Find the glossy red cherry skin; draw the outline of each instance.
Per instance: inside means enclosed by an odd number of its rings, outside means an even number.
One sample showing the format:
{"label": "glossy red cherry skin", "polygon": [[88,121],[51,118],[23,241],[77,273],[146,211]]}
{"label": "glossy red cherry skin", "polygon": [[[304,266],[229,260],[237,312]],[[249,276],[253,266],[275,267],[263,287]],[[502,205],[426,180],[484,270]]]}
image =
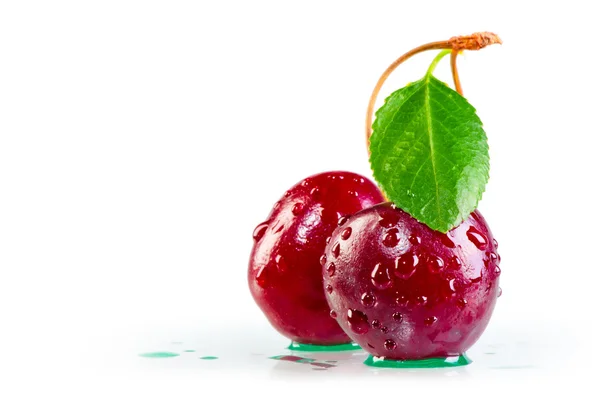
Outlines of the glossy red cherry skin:
{"label": "glossy red cherry skin", "polygon": [[337,226],[339,219],[384,201],[380,190],[368,179],[350,172],[328,172],[311,176],[291,188],[275,205],[267,220],[257,226],[254,232],[255,243],[250,258],[248,276],[250,290],[256,302],[271,323],[280,333],[296,342],[308,344],[327,345],[347,343],[350,339],[330,316],[330,310],[325,298],[320,260],[323,254],[327,240]]}
{"label": "glossy red cherry skin", "polygon": [[325,251],[326,261],[323,267],[324,285],[332,312],[346,333],[365,350],[375,356],[401,360],[409,360],[460,355],[473,345],[483,332],[489,321],[499,293],[499,257],[496,251],[496,243],[482,215],[476,210],[466,220],[447,234],[434,231],[390,203],[384,203],[357,213],[336,229]]}

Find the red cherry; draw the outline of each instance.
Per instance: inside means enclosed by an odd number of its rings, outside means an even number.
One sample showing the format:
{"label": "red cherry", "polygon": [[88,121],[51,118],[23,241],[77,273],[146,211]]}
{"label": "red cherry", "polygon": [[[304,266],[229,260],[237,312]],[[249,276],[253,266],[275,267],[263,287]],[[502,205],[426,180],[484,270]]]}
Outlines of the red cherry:
{"label": "red cherry", "polygon": [[[331,312],[325,297],[325,291],[329,292],[332,287],[324,287],[321,270],[322,266],[328,275],[335,276],[336,268],[322,258],[326,243],[339,222],[342,240],[350,240],[355,233],[345,228],[345,218],[359,211],[385,201],[376,185],[362,176],[353,173],[337,171],[318,174],[310,177],[292,187],[274,207],[267,221],[258,225],[253,235],[255,241],[249,263],[248,278],[250,290],[256,302],[272,325],[282,334],[296,342],[308,344],[329,345],[348,343],[350,339],[339,326],[335,318],[344,318],[347,312]],[[331,258],[337,251],[333,248]]]}
{"label": "red cherry", "polygon": [[[349,217],[345,224],[335,230],[325,250],[323,259],[326,265],[334,264],[335,272],[332,276],[323,268],[324,284],[329,287],[326,297],[332,311],[337,314],[340,325],[351,338],[372,355],[393,359],[409,360],[460,355],[473,345],[483,332],[489,321],[499,293],[499,257],[496,252],[495,241],[482,215],[476,210],[466,220],[447,234],[434,231],[388,202],[361,211]],[[345,229],[351,229],[352,234],[346,238]]]}

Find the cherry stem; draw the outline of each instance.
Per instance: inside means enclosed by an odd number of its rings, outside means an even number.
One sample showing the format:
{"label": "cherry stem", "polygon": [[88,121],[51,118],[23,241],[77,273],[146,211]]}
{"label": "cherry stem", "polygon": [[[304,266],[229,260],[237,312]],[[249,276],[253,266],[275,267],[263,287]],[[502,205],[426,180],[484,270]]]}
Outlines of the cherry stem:
{"label": "cherry stem", "polygon": [[481,32],[466,36],[457,36],[444,41],[438,41],[425,44],[417,47],[409,51],[401,56],[386,69],[377,82],[370,98],[367,110],[366,121],[366,144],[370,157],[370,138],[372,130],[373,112],[377,97],[383,85],[392,72],[401,64],[413,56],[419,53],[430,50],[452,50],[451,62],[453,66],[453,78],[459,94],[462,94],[462,89],[458,80],[458,74],[455,67],[456,59],[455,52],[459,52],[463,50],[478,50],[492,44],[502,44],[501,40],[496,34],[489,32]]}
{"label": "cherry stem", "polygon": [[463,96],[463,92],[457,69],[457,56],[460,52],[456,50],[452,50],[450,62],[451,62],[451,67],[453,80],[455,87],[456,92]]}

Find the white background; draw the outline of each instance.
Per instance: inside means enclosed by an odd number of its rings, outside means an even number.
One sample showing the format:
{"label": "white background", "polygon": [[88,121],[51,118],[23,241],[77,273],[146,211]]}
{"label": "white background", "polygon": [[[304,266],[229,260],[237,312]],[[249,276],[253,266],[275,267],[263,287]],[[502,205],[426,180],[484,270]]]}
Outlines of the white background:
{"label": "white background", "polygon": [[[598,138],[597,15],[590,2],[343,1],[101,1],[0,1],[0,339],[0,396],[5,397],[143,397],[200,397],[217,389],[272,396],[361,392],[427,393],[449,389],[464,396],[480,387],[489,393],[578,390],[594,370],[593,357],[598,351],[598,196]],[[491,149],[491,177],[480,207],[500,244],[503,293],[483,341],[537,343],[534,370],[477,372],[465,379],[451,379],[434,373],[380,378],[370,373],[360,385],[351,377],[274,376],[270,364],[203,367],[185,361],[148,365],[137,358],[139,350],[158,350],[172,340],[218,348],[258,350],[268,341],[284,347],[287,341],[273,332],[247,292],[246,273],[252,231],[286,189],[306,176],[326,170],[350,170],[370,176],[363,135],[364,114],[370,92],[382,71],[398,56],[419,44],[483,30],[497,32],[505,43],[459,57],[459,69],[465,94],[484,122]],[[382,96],[422,75],[435,53],[426,53],[403,65],[384,88]],[[438,66],[436,75],[450,83],[447,59]]]}

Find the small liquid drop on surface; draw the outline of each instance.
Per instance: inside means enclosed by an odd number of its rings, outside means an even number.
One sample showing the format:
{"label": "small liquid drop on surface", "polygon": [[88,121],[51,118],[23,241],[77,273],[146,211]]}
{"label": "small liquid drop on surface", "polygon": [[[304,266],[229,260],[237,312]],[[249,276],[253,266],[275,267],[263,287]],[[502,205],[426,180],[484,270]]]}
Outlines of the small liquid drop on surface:
{"label": "small liquid drop on surface", "polygon": [[466,233],[468,238],[479,250],[483,250],[486,248],[487,242],[487,241],[483,234],[481,233],[476,229],[472,226],[471,226]]}
{"label": "small liquid drop on surface", "polygon": [[461,308],[462,308],[466,307],[467,303],[467,300],[463,298],[459,298],[457,302],[458,306]]}
{"label": "small liquid drop on surface", "polygon": [[372,321],[371,324],[374,329],[380,329],[381,327],[381,322],[380,324],[379,320],[376,319]]}
{"label": "small liquid drop on surface", "polygon": [[332,253],[335,258],[339,257],[340,251],[340,246],[339,242],[335,244],[332,249]]}
{"label": "small liquid drop on surface", "polygon": [[348,217],[344,216],[343,216],[338,219],[338,226],[342,226],[343,225],[348,221]]}
{"label": "small liquid drop on surface", "polygon": [[333,287],[329,284],[327,284],[326,287],[326,291],[329,295],[330,294],[333,292]]}
{"label": "small liquid drop on surface", "polygon": [[357,195],[359,194],[355,191],[349,190],[351,191],[346,192],[348,193],[348,195],[355,197],[359,196]]}
{"label": "small liquid drop on surface", "polygon": [[418,257],[415,253],[407,252],[396,259],[395,264],[394,274],[398,277],[403,279],[407,279],[411,277],[415,272],[420,259]]}
{"label": "small liquid drop on surface", "polygon": [[425,296],[417,296],[415,299],[416,304],[421,306],[426,304],[427,302],[427,297]]}
{"label": "small liquid drop on surface", "polygon": [[265,264],[258,272],[255,279],[257,283],[260,287],[265,288],[267,284],[267,280],[268,270],[266,265]]}
{"label": "small liquid drop on surface", "polygon": [[362,294],[361,298],[361,302],[365,307],[369,308],[374,306],[376,302],[376,298],[371,292]]}
{"label": "small liquid drop on surface", "polygon": [[429,270],[433,273],[440,273],[444,268],[444,263],[442,259],[436,256],[432,256],[427,259],[428,267],[429,265]]}
{"label": "small liquid drop on surface", "polygon": [[320,189],[318,187],[314,187],[310,192],[310,194],[312,197],[312,198],[316,200],[320,198]]}
{"label": "small liquid drop on surface", "polygon": [[453,270],[459,270],[461,267],[462,266],[462,262],[459,257],[453,255],[450,261],[449,268]]}
{"label": "small liquid drop on surface", "polygon": [[179,356],[179,354],[178,353],[168,352],[151,352],[147,353],[143,353],[139,355],[140,357],[151,358],[170,358]]}
{"label": "small liquid drop on surface", "polygon": [[327,261],[327,257],[324,255],[323,254],[320,258],[320,262],[321,266],[324,266],[325,265]]}
{"label": "small liquid drop on surface", "polygon": [[419,236],[412,234],[409,237],[409,242],[414,245],[417,245],[421,243],[421,238]]}
{"label": "small liquid drop on surface", "polygon": [[498,243],[496,239],[493,239],[493,245],[496,250],[498,247]]}
{"label": "small liquid drop on surface", "polygon": [[267,229],[268,229],[269,224],[268,222],[264,222],[256,226],[256,227],[253,232],[253,238],[255,241],[259,241],[264,235]]}
{"label": "small liquid drop on surface", "polygon": [[385,289],[391,286],[392,282],[390,278],[388,269],[381,263],[377,263],[372,271],[371,276],[371,281],[374,286],[379,289]]}
{"label": "small liquid drop on surface", "polygon": [[502,289],[503,288],[499,287],[497,297],[500,297],[502,294]]}
{"label": "small liquid drop on surface", "polygon": [[390,350],[390,351],[396,349],[397,345],[395,341],[390,339],[387,339],[384,343],[384,345],[385,349]]}
{"label": "small liquid drop on surface", "polygon": [[331,278],[335,273],[336,268],[334,263],[330,263],[327,267],[326,271]]}
{"label": "small liquid drop on surface", "polygon": [[337,318],[337,313],[333,310],[331,310],[330,313],[330,317],[335,318],[333,319]]}
{"label": "small liquid drop on surface", "polygon": [[496,265],[494,269],[494,275],[498,276],[499,275],[501,274],[501,270],[499,266]]}
{"label": "small liquid drop on surface", "polygon": [[329,237],[327,237],[325,241],[326,245],[327,243],[328,245],[331,240],[331,236]]}
{"label": "small liquid drop on surface", "polygon": [[392,316],[395,321],[398,322],[402,322],[403,318],[402,314],[398,312],[394,312]]}
{"label": "small liquid drop on surface", "polygon": [[284,259],[281,255],[277,255],[275,259],[275,263],[277,268],[279,272],[285,272],[287,269],[287,265]]}
{"label": "small liquid drop on surface", "polygon": [[430,326],[434,324],[437,320],[437,317],[433,316],[431,316],[426,318],[425,317],[424,323],[426,326]]}
{"label": "small liquid drop on surface", "polygon": [[381,332],[385,334],[386,333],[388,332],[388,328],[386,326],[382,326],[380,329]]}
{"label": "small liquid drop on surface", "polygon": [[215,356],[202,356],[204,357],[200,357],[199,359],[204,360],[216,360],[219,358]]}
{"label": "small liquid drop on surface", "polygon": [[400,239],[400,234],[398,228],[394,228],[387,231],[383,238],[383,244],[387,247],[395,247],[398,243]]}
{"label": "small liquid drop on surface", "polygon": [[352,228],[350,227],[346,227],[341,233],[341,238],[342,240],[346,240],[351,237],[352,232]]}
{"label": "small liquid drop on surface", "polygon": [[381,219],[378,222],[381,227],[386,228],[391,228],[395,226],[399,221],[399,217],[396,215],[385,214],[383,215],[380,214]]}
{"label": "small liquid drop on surface", "polygon": [[358,334],[366,334],[369,330],[369,325],[367,316],[363,313],[357,310],[349,309],[347,313],[347,320],[352,331]]}
{"label": "small liquid drop on surface", "polygon": [[414,369],[429,368],[441,368],[463,366],[470,364],[472,362],[466,355],[438,358],[432,358],[417,360],[397,360],[387,359],[383,357],[378,357],[370,355],[364,363],[365,365],[373,367],[382,368]]}
{"label": "small liquid drop on surface", "polygon": [[293,206],[292,210],[292,214],[297,216],[298,215],[302,212],[303,208],[303,206],[301,203],[297,203]]}

